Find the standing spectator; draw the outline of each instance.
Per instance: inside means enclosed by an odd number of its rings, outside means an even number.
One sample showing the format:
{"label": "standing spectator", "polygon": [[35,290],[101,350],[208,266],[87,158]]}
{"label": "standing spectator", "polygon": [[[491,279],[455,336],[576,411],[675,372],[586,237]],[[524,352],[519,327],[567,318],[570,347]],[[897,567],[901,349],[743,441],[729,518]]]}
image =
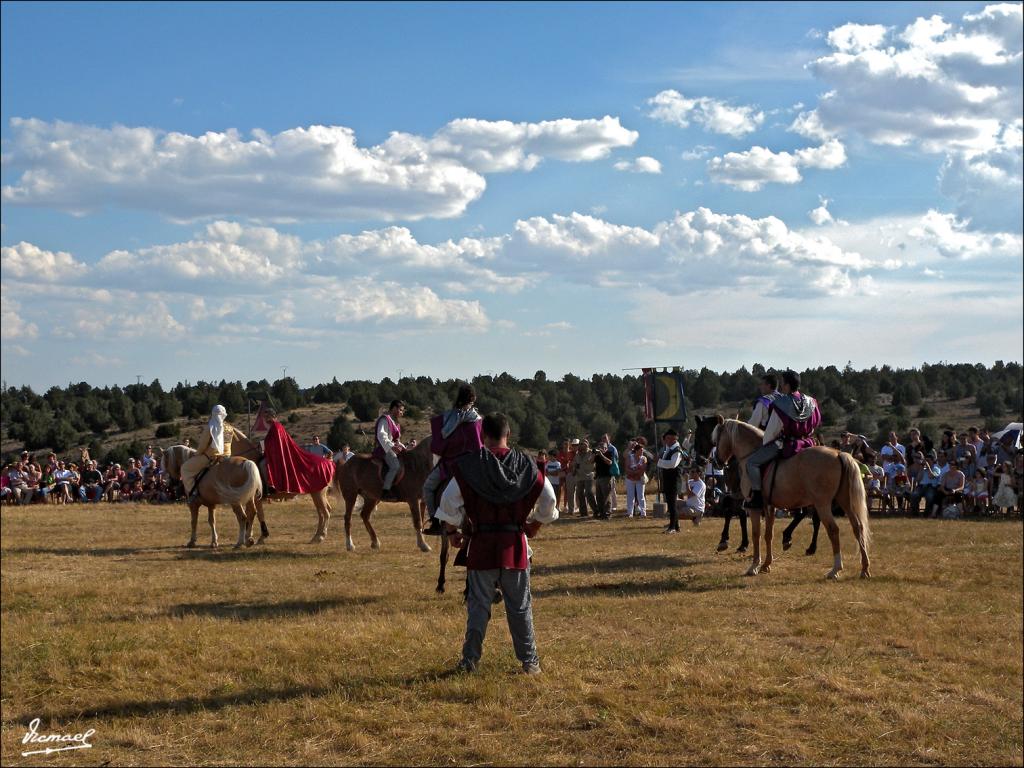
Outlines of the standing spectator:
{"label": "standing spectator", "polygon": [[597,515],[597,504],[593,489],[594,481],[595,462],[593,453],[590,448],[589,441],[584,439],[580,443],[572,462],[574,481],[574,497],[579,516],[584,518],[588,516],[588,503],[595,516]]}
{"label": "standing spectator", "polygon": [[613,461],[609,443],[605,441],[608,436],[603,436],[596,445],[593,452],[594,462],[594,475],[596,494],[595,518],[606,520],[611,517],[611,492],[613,480],[611,473]]}
{"label": "standing spectator", "polygon": [[575,478],[573,466],[573,460],[579,445],[579,438],[563,441],[563,447],[558,458],[563,467],[564,477],[562,492],[564,496],[564,504],[567,516],[573,516],[575,509]]}
{"label": "standing spectator", "polygon": [[688,428],[682,441],[681,442],[681,447],[686,454],[690,454],[693,449],[695,439],[693,434],[693,430]]}
{"label": "standing spectator", "polygon": [[922,437],[920,431],[916,428],[910,428],[907,443],[907,449],[910,456],[919,451],[924,454],[933,449],[931,440],[926,437]]}
{"label": "standing spectator", "polygon": [[539,471],[546,476],[547,455],[547,451],[543,449],[538,452],[536,459],[536,463]]}
{"label": "standing spectator", "polygon": [[676,504],[679,493],[679,476],[682,459],[682,448],[678,441],[678,435],[675,430],[669,429],[664,433],[662,441],[663,444],[658,463],[660,474],[660,486],[663,493],[669,514],[669,522],[663,533],[679,533],[678,515]]}
{"label": "standing spectator", "polygon": [[625,461],[625,468],[627,500],[626,517],[633,518],[635,509],[638,517],[646,517],[645,486],[646,488],[648,460],[644,453],[644,445],[637,440],[630,442]]}
{"label": "standing spectator", "polygon": [[605,433],[602,437],[602,441],[608,446],[608,452],[612,460],[611,472],[610,495],[610,513],[613,514],[617,511],[617,487],[618,477],[621,472],[621,468],[619,452],[612,442],[609,434]]}
{"label": "standing spectator", "polygon": [[548,459],[544,468],[544,473],[552,487],[556,500],[556,508],[561,501],[562,488],[564,477],[564,470],[556,452],[553,451],[548,454]]}
{"label": "standing spectator", "polygon": [[147,445],[145,452],[141,458],[141,463],[140,461],[141,469],[144,471],[157,464],[158,460],[154,453],[152,445]]}
{"label": "standing spectator", "polygon": [[333,457],[334,461],[344,464],[355,455],[351,449],[349,444],[344,444],[341,448]]}
{"label": "standing spectator", "polygon": [[321,457],[330,459],[332,456],[332,452],[329,447],[321,443],[319,435],[313,435],[313,444],[309,448],[310,452]]}
{"label": "standing spectator", "polygon": [[997,512],[1005,510],[1007,514],[1012,511],[1017,502],[1014,486],[1014,475],[1010,462],[1003,462],[996,470],[994,477],[998,483],[998,487],[991,501]]}
{"label": "standing spectator", "polygon": [[899,441],[895,431],[890,431],[887,443],[882,447],[881,452],[884,461],[887,457],[891,460],[899,459],[905,462],[906,454],[906,448]]}
{"label": "standing spectator", "polygon": [[975,444],[971,442],[970,437],[968,432],[962,432],[959,437],[960,438],[955,453],[960,468],[964,473],[967,478],[972,478],[977,462],[977,448]]}
{"label": "standing spectator", "polygon": [[683,502],[676,501],[677,505],[682,505],[682,511],[678,513],[680,517],[691,520],[696,527],[700,524],[705,510],[705,504],[706,484],[701,480],[702,469],[699,463],[695,463],[688,469],[688,478]]}

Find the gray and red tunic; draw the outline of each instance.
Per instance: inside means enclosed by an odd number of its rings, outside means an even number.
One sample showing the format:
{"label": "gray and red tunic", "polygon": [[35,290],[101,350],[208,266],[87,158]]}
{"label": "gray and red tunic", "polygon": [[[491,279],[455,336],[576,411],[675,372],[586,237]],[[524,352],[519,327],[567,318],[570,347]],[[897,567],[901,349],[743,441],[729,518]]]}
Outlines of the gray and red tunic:
{"label": "gray and red tunic", "polygon": [[814,445],[813,435],[821,423],[821,414],[815,399],[797,391],[790,394],[777,397],[770,405],[769,412],[777,414],[782,424],[782,457],[789,458]]}
{"label": "gray and red tunic", "polygon": [[376,437],[379,432],[382,420],[386,420],[389,433],[393,443],[397,443],[400,439],[401,435],[401,426],[393,420],[389,414],[384,414],[379,418],[375,424],[374,432],[375,438],[375,447],[372,454],[375,458],[384,459],[386,452],[383,446]]}
{"label": "gray and red tunic", "polygon": [[469,537],[466,567],[475,570],[507,569],[526,570],[529,566],[528,548],[523,526],[544,489],[545,478],[531,458],[513,448],[492,452],[484,448],[461,457],[454,463],[454,478],[462,495],[467,523],[463,526]]}

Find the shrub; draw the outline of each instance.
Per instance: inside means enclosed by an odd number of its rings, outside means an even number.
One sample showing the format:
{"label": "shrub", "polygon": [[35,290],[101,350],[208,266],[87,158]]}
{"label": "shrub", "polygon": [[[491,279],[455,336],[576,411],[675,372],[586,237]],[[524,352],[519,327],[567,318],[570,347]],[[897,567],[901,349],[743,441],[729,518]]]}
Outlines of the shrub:
{"label": "shrub", "polygon": [[177,438],[180,434],[180,426],[176,423],[159,424],[154,435],[159,439],[170,438]]}
{"label": "shrub", "polygon": [[922,419],[933,418],[936,414],[934,407],[924,402],[920,407],[917,414],[918,418]]}

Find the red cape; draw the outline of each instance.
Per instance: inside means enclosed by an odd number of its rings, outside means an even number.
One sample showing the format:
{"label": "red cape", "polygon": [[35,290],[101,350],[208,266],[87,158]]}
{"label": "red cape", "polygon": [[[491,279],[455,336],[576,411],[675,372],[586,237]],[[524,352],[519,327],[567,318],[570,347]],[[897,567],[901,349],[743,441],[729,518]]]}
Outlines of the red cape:
{"label": "red cape", "polygon": [[318,491],[328,486],[332,481],[335,469],[333,461],[327,458],[318,457],[300,448],[280,423],[275,421],[271,423],[269,431],[264,442],[267,480],[276,492],[283,492],[301,494]]}

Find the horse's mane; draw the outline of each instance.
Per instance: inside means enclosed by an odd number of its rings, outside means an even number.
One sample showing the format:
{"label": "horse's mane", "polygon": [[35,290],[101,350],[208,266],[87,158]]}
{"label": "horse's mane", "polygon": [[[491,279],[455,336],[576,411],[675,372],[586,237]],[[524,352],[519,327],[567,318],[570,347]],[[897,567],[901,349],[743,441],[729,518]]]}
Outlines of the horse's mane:
{"label": "horse's mane", "polygon": [[161,457],[161,461],[164,471],[171,477],[175,479],[180,479],[181,467],[186,460],[197,452],[193,449],[183,445],[173,445],[164,450]]}

